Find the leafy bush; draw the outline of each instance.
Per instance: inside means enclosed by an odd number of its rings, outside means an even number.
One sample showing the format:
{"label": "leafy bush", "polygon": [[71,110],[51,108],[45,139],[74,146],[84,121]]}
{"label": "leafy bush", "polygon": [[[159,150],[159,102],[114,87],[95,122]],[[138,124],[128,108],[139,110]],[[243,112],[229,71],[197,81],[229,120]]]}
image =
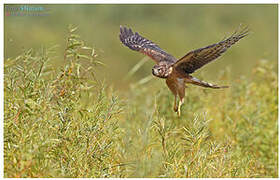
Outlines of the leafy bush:
{"label": "leafy bush", "polygon": [[[32,49],[13,59],[5,60],[5,120],[4,125],[5,177],[73,177],[96,176],[102,177],[113,176],[117,172],[111,172],[110,167],[119,164],[116,149],[116,141],[122,133],[118,127],[118,117],[122,110],[118,97],[109,91],[105,85],[95,79],[93,72],[98,62],[93,48],[84,46],[84,42],[74,32],[76,28],[70,28],[65,53],[65,66],[59,74],[55,74],[54,67],[49,67],[47,62],[51,60],[50,54],[53,49],[42,49],[40,53],[36,53]],[[90,52],[86,54],[85,50]]]}

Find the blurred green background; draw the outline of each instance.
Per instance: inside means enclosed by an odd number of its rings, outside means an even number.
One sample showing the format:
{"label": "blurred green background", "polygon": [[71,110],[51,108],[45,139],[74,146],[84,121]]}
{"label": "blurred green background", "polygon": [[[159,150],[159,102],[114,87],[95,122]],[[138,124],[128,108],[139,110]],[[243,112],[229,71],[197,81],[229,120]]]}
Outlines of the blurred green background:
{"label": "blurred green background", "polygon": [[[15,57],[25,49],[33,48],[38,49],[42,46],[47,46],[60,45],[57,49],[59,55],[52,58],[52,63],[59,65],[63,60],[63,52],[65,48],[65,41],[67,34],[67,25],[73,24],[79,27],[78,31],[82,38],[85,39],[89,46],[95,47],[101,61],[106,64],[106,68],[100,68],[99,73],[99,78],[105,78],[116,87],[126,87],[127,81],[122,81],[132,67],[144,57],[144,55],[130,50],[121,44],[118,37],[120,25],[131,27],[136,32],[158,44],[161,48],[178,58],[184,56],[188,51],[206,46],[219,41],[226,36],[230,35],[241,23],[249,26],[252,33],[232,48],[217,61],[210,64],[203,68],[203,73],[207,80],[217,77],[217,72],[228,67],[231,69],[233,77],[238,77],[242,75],[248,76],[253,66],[261,59],[265,59],[275,64],[275,69],[277,69],[278,32],[277,5],[213,5],[187,5],[189,4],[181,5],[127,5],[123,4],[107,5],[85,4],[87,5],[60,5],[28,5],[32,7],[43,7],[46,9],[40,13],[47,13],[47,16],[9,16],[5,15],[4,29],[5,39],[4,45],[5,59],[11,57]],[[131,81],[135,81],[151,74],[151,68],[153,65],[153,61],[149,61],[134,75]],[[11,7],[19,7],[22,5],[5,5],[5,13],[11,11]],[[201,69],[195,73],[200,73]]]}

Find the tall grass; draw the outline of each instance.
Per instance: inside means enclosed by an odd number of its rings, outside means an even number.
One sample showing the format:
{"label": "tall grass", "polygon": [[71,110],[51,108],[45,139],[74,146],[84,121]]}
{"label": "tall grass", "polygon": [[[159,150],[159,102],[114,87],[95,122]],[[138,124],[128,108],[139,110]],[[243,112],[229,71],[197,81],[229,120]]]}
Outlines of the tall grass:
{"label": "tall grass", "polygon": [[[44,49],[38,54],[32,50],[28,50],[16,58],[6,60],[5,65],[5,120],[4,124],[5,134],[5,177],[62,177],[105,176],[111,175],[110,166],[119,164],[116,154],[116,142],[121,132],[118,128],[117,118],[122,109],[119,103],[118,97],[109,91],[105,85],[95,79],[93,72],[97,62],[92,48],[84,46],[84,42],[78,38],[79,36],[73,33],[75,29],[71,27],[65,52],[65,67],[57,74],[47,65],[51,58],[49,57],[50,49]],[[89,56],[85,51],[89,51]]]}
{"label": "tall grass", "polygon": [[[76,33],[76,27],[70,27],[67,37],[64,58],[64,65],[60,67],[53,67],[50,62],[56,53],[53,48],[43,48],[39,50],[27,50],[15,58],[5,59],[4,126],[4,177],[11,177],[278,177],[278,124],[277,120],[278,104],[278,98],[277,94],[278,84],[276,66],[262,59],[252,71],[253,78],[241,77],[237,79],[231,79],[231,70],[227,69],[218,73],[215,83],[226,83],[232,87],[226,90],[214,90],[191,86],[186,91],[187,95],[185,103],[182,107],[182,116],[178,117],[172,110],[173,96],[162,81],[149,76],[134,84],[124,93],[116,91],[103,81],[98,80],[95,75],[95,69],[101,65],[94,49],[86,44]],[[131,76],[140,68],[140,64],[127,75]],[[201,74],[200,78],[204,79],[205,75]]]}

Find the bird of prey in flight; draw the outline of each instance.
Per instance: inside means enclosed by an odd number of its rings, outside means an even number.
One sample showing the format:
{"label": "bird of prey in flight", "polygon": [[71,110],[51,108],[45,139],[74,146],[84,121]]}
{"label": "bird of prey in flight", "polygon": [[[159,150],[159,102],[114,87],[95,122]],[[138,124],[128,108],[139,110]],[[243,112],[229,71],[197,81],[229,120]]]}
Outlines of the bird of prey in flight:
{"label": "bird of prey in flight", "polygon": [[[119,37],[122,43],[126,46],[135,51],[140,52],[148,56],[155,61],[156,65],[152,69],[152,74],[157,77],[166,79],[166,83],[169,88],[175,97],[174,106],[174,110],[180,117],[180,108],[184,101],[186,83],[194,84],[199,86],[216,89],[222,88],[226,88],[229,86],[220,86],[205,82],[200,80],[190,75],[198,69],[210,62],[216,59],[224,53],[230,47],[241,39],[249,34],[248,27],[243,28],[239,27],[231,36],[217,43],[198,49],[188,52],[186,55],[179,59],[177,59],[168,53],[163,50],[156,44],[140,35],[136,31],[135,33],[129,28],[124,27],[120,26],[120,32]],[[177,96],[179,96],[179,105],[177,102]]]}

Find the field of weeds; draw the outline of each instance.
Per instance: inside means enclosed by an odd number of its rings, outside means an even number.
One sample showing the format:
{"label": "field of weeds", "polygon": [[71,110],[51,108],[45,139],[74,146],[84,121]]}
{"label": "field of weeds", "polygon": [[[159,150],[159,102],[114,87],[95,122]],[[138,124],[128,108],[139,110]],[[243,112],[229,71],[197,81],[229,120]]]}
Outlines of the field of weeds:
{"label": "field of weeds", "polygon": [[[173,97],[163,81],[149,76],[139,81],[132,83],[125,93],[114,89],[106,80],[97,80],[95,68],[103,68],[104,64],[98,60],[95,49],[87,45],[76,33],[76,28],[70,28],[67,37],[62,66],[54,66],[50,61],[57,55],[56,47],[35,49],[28,49],[16,57],[5,59],[4,80],[4,177],[194,177],[278,177],[278,85],[277,64],[272,64],[267,60],[257,59],[258,63],[250,73],[250,78],[243,76],[239,78],[231,78],[231,68],[219,71],[214,83],[230,85],[229,89],[215,90],[192,86],[187,89],[181,117],[172,111]],[[127,80],[135,74],[140,65],[138,63],[127,76]],[[206,79],[205,74],[201,73],[199,78]]]}

